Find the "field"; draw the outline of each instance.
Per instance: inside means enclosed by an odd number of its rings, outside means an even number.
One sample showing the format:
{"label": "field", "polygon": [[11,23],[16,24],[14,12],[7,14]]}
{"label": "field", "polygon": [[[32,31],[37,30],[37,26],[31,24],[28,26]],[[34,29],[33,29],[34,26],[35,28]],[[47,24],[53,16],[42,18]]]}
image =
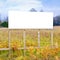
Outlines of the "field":
{"label": "field", "polygon": [[40,30],[38,30],[34,29],[36,30],[29,29],[28,31],[28,29],[24,30],[20,29],[21,30],[17,29],[19,30],[15,29],[17,30],[10,30],[3,28],[0,29],[0,60],[60,60],[60,26],[55,26],[53,30],[48,30],[50,29],[46,30],[47,29],[43,30],[38,29]]}

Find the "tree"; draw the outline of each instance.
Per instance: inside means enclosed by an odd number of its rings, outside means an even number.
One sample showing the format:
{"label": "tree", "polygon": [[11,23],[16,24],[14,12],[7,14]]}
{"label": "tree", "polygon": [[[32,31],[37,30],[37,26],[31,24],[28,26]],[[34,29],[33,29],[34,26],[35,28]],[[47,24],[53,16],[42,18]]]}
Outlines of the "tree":
{"label": "tree", "polygon": [[57,16],[53,18],[53,25],[56,26],[60,26],[60,16]]}
{"label": "tree", "polygon": [[1,26],[4,27],[8,27],[8,22],[5,21],[1,23]]}

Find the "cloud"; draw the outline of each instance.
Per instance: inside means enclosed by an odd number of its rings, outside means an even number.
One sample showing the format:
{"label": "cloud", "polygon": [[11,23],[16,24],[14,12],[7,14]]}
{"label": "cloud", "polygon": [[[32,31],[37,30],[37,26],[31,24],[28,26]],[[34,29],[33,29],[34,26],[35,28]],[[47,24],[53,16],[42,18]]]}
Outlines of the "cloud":
{"label": "cloud", "polygon": [[10,9],[16,9],[23,10],[23,11],[28,9],[31,8],[36,8],[36,10],[39,6],[39,9],[42,5],[41,1],[35,0],[6,0],[5,2],[1,1],[0,2],[0,8],[4,8],[7,9],[5,8]]}
{"label": "cloud", "polygon": [[60,15],[60,7],[43,7],[43,10],[46,12],[52,12],[54,16]]}
{"label": "cloud", "polygon": [[2,16],[6,16],[7,15],[9,10],[15,10],[24,11],[28,11],[32,8],[36,8],[34,9],[39,10],[42,6],[42,2],[37,0],[0,0],[0,14],[2,14]]}
{"label": "cloud", "polygon": [[[54,7],[54,3],[53,6],[48,5],[50,4],[50,2],[47,0],[0,0],[0,12],[2,15],[6,15],[7,14],[9,10],[15,10],[24,11],[28,11],[32,8],[34,8],[38,11],[40,11],[40,9],[43,9],[45,11],[51,11],[55,13],[57,10],[58,12],[60,8],[58,7]],[[51,1],[52,1],[53,0],[51,0]],[[47,3],[46,4],[46,2],[47,2]],[[57,3],[58,3],[58,2],[57,1]],[[48,3],[49,3],[49,4],[48,4]]]}
{"label": "cloud", "polygon": [[4,2],[1,2],[0,0],[0,8],[4,7]]}
{"label": "cloud", "polygon": [[7,3],[7,8],[11,9],[9,8],[14,9],[18,9],[23,11],[27,11],[28,9],[41,7],[42,6],[41,1],[35,0],[8,0]]}

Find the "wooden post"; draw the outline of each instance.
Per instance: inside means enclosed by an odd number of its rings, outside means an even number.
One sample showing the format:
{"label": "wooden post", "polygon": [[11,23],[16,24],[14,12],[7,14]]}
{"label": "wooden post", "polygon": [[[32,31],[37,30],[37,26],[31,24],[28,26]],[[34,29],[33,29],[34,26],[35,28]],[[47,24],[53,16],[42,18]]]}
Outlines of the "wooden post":
{"label": "wooden post", "polygon": [[51,46],[53,49],[53,31],[51,31]]}
{"label": "wooden post", "polygon": [[40,32],[38,30],[38,46],[40,49]]}
{"label": "wooden post", "polygon": [[25,57],[25,53],[26,45],[26,33],[25,29],[23,33],[24,45],[24,55]]}
{"label": "wooden post", "polygon": [[9,48],[10,50],[10,35],[11,31],[9,29],[8,32],[8,38]]}
{"label": "wooden post", "polygon": [[9,28],[8,31],[8,37],[9,49],[9,60],[11,60],[10,56],[11,52],[10,41],[10,37],[11,39],[10,34],[11,32]]}

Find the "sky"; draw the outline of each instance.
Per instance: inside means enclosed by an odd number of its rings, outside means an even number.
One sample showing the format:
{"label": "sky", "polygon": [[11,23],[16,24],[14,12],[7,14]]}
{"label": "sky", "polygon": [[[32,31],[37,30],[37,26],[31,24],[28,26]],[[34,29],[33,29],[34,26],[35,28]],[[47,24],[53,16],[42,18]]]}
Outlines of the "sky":
{"label": "sky", "polygon": [[25,11],[29,12],[28,11],[32,8],[35,8],[38,12],[42,9],[46,12],[53,12],[54,14],[54,16],[60,15],[60,0],[0,0],[0,15],[1,19],[7,18],[5,17],[8,16],[8,11],[11,10]]}

